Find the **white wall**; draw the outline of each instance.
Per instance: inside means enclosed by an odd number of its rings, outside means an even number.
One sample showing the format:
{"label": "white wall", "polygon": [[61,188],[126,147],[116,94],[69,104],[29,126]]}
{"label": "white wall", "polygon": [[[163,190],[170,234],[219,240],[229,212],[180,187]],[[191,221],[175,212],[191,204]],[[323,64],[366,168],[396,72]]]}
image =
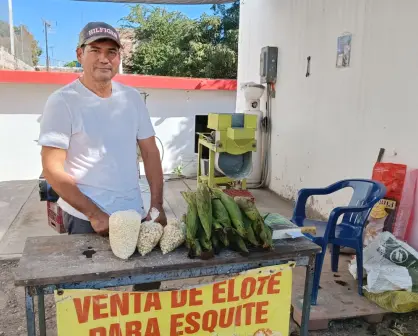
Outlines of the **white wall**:
{"label": "white wall", "polygon": [[[236,95],[235,91],[195,91],[151,89],[142,89],[149,95],[146,101],[157,135],[163,143],[165,154],[163,164],[164,172],[170,174],[176,166],[182,163],[186,165],[184,172],[193,174],[196,170],[194,148],[194,123],[195,115],[211,113],[231,113],[235,111],[235,105]],[[11,84],[0,84],[0,151],[1,155],[0,174],[0,181],[36,179],[41,174],[40,149],[35,141],[38,137],[39,127],[37,120],[41,114],[48,95],[60,87],[55,85]]]}
{"label": "white wall", "polygon": [[[271,189],[287,198],[294,198],[300,188],[325,186],[341,179],[353,177],[370,178],[375,160],[381,147],[387,148],[384,161],[404,163],[412,167],[418,167],[417,141],[418,137],[418,44],[416,43],[418,0],[242,0],[240,34],[238,84],[249,80],[259,81],[259,55],[261,47],[270,45],[279,47],[279,61],[277,93],[272,110],[273,117],[271,153],[272,161]],[[337,37],[347,31],[353,34],[351,58],[351,67],[344,69],[336,69]],[[345,195],[326,197],[316,200],[314,208],[324,214],[345,200]],[[312,56],[310,77],[306,77],[307,56]],[[237,107],[244,106],[242,93],[238,92]]]}

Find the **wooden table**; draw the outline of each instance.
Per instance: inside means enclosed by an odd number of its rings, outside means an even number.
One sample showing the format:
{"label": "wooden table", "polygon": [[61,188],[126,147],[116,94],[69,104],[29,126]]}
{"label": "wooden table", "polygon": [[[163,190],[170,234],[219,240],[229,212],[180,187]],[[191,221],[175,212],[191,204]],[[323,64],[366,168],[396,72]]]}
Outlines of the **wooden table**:
{"label": "wooden table", "polygon": [[304,294],[303,318],[301,328],[301,336],[308,336],[308,327],[314,266],[316,254],[320,252],[320,248],[305,238],[275,241],[275,251],[263,252],[251,252],[249,257],[243,257],[235,252],[227,250],[209,260],[189,259],[185,248],[180,248],[166,255],[157,250],[143,257],[136,253],[127,261],[118,259],[111,251],[108,239],[94,234],[87,235],[66,235],[47,237],[35,237],[27,239],[24,251],[15,274],[15,286],[25,286],[27,326],[28,336],[36,336],[34,297],[37,296],[40,336],[46,336],[44,296],[60,289],[97,289],[145,283],[214,275],[232,274],[255,268],[282,264],[291,261],[296,262],[296,266],[303,266],[307,267]]}

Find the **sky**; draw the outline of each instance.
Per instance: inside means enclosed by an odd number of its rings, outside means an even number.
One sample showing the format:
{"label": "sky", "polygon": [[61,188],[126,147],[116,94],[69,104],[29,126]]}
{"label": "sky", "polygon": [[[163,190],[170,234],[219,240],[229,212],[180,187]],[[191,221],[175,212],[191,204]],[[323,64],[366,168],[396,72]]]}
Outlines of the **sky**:
{"label": "sky", "polygon": [[[35,36],[44,52],[40,59],[40,64],[45,65],[45,39],[42,18],[52,23],[51,31],[48,32],[49,57],[53,60],[51,65],[56,65],[57,61],[67,62],[75,59],[75,49],[78,39],[78,35],[83,26],[90,21],[103,21],[115,26],[121,25],[120,19],[129,13],[129,4],[89,2],[68,0],[12,0],[13,8],[13,18],[15,26],[22,24],[26,25],[31,33]],[[192,18],[197,18],[204,12],[209,10],[211,5],[158,5],[166,7],[169,10],[177,10],[182,12]],[[0,20],[9,21],[8,16],[8,0],[0,0]]]}

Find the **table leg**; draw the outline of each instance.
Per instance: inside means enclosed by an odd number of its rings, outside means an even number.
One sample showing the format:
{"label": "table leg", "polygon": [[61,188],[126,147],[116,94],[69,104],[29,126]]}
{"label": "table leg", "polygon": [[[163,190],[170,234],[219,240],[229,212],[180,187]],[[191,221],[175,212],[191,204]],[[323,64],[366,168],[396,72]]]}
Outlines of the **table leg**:
{"label": "table leg", "polygon": [[310,313],[311,305],[311,300],[313,284],[313,279],[315,267],[315,256],[311,256],[306,272],[305,286],[303,302],[302,313],[301,329],[300,336],[308,336],[309,326]]}
{"label": "table leg", "polygon": [[26,310],[27,328],[27,332],[28,336],[36,336],[35,318],[34,303],[34,299],[33,292],[32,288],[28,287],[25,287],[25,294]]}
{"label": "table leg", "polygon": [[46,326],[45,313],[44,294],[43,288],[38,288],[37,292],[38,296],[38,314],[39,324],[40,336],[46,336]]}

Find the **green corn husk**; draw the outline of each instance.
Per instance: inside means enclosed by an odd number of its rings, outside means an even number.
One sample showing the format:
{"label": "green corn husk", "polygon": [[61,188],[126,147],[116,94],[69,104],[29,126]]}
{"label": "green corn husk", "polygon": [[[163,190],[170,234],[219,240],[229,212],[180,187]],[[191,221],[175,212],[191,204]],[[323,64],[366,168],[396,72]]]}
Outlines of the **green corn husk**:
{"label": "green corn husk", "polygon": [[247,231],[246,240],[254,246],[259,246],[260,244],[257,239],[253,229],[253,223],[244,213],[243,215],[243,219],[245,227]]}
{"label": "green corn husk", "polygon": [[196,199],[197,209],[200,221],[206,235],[206,239],[210,241],[212,228],[212,200],[210,191],[209,187],[205,184],[200,183],[198,186],[196,194]]}
{"label": "green corn husk", "polygon": [[241,237],[245,238],[247,234],[240,209],[236,203],[233,198],[226,194],[220,189],[211,189],[215,197],[220,199],[222,203],[226,209],[228,213],[233,226]]}
{"label": "green corn husk", "polygon": [[213,222],[213,228],[217,237],[217,238],[224,247],[225,247],[229,245],[229,242],[225,230],[221,224],[215,220]]}
{"label": "green corn husk", "polygon": [[243,256],[249,256],[249,252],[244,240],[239,235],[235,235],[233,239],[230,242],[230,247],[234,250],[238,252]]}
{"label": "green corn husk", "polygon": [[263,219],[253,202],[247,198],[243,197],[237,197],[233,198],[241,210],[245,213],[247,217],[253,221],[253,229],[256,236],[260,239],[263,244],[263,248],[272,248],[272,240],[269,236]]}
{"label": "green corn husk", "polygon": [[211,239],[213,248],[214,254],[217,255],[220,253],[222,246],[221,248],[221,243],[217,237],[217,235],[212,235]]}
{"label": "green corn husk", "polygon": [[201,256],[200,254],[201,259],[205,260],[214,257],[214,254],[212,242],[211,238],[208,239],[201,223],[199,219],[198,222],[199,223],[197,235],[200,244],[201,250]]}
{"label": "green corn husk", "polygon": [[273,250],[274,248],[273,240],[272,239],[273,231],[270,226],[269,226],[266,224],[264,224],[265,228],[265,231],[267,235],[267,245],[263,246],[266,248]]}
{"label": "green corn husk", "polygon": [[196,199],[196,192],[180,192],[188,205],[187,212],[185,216],[186,230],[186,245],[190,251],[189,255],[197,255],[198,253],[197,248],[199,243],[197,239],[197,235],[199,224],[199,219],[197,210]]}
{"label": "green corn husk", "polygon": [[194,245],[194,249],[190,249],[189,247],[188,253],[188,257],[194,259],[192,258],[201,257],[202,253],[202,249],[198,240],[195,240]]}
{"label": "green corn husk", "polygon": [[212,198],[212,213],[214,221],[216,221],[224,227],[232,227],[231,220],[229,216],[228,212],[222,203],[222,201],[218,198]]}

